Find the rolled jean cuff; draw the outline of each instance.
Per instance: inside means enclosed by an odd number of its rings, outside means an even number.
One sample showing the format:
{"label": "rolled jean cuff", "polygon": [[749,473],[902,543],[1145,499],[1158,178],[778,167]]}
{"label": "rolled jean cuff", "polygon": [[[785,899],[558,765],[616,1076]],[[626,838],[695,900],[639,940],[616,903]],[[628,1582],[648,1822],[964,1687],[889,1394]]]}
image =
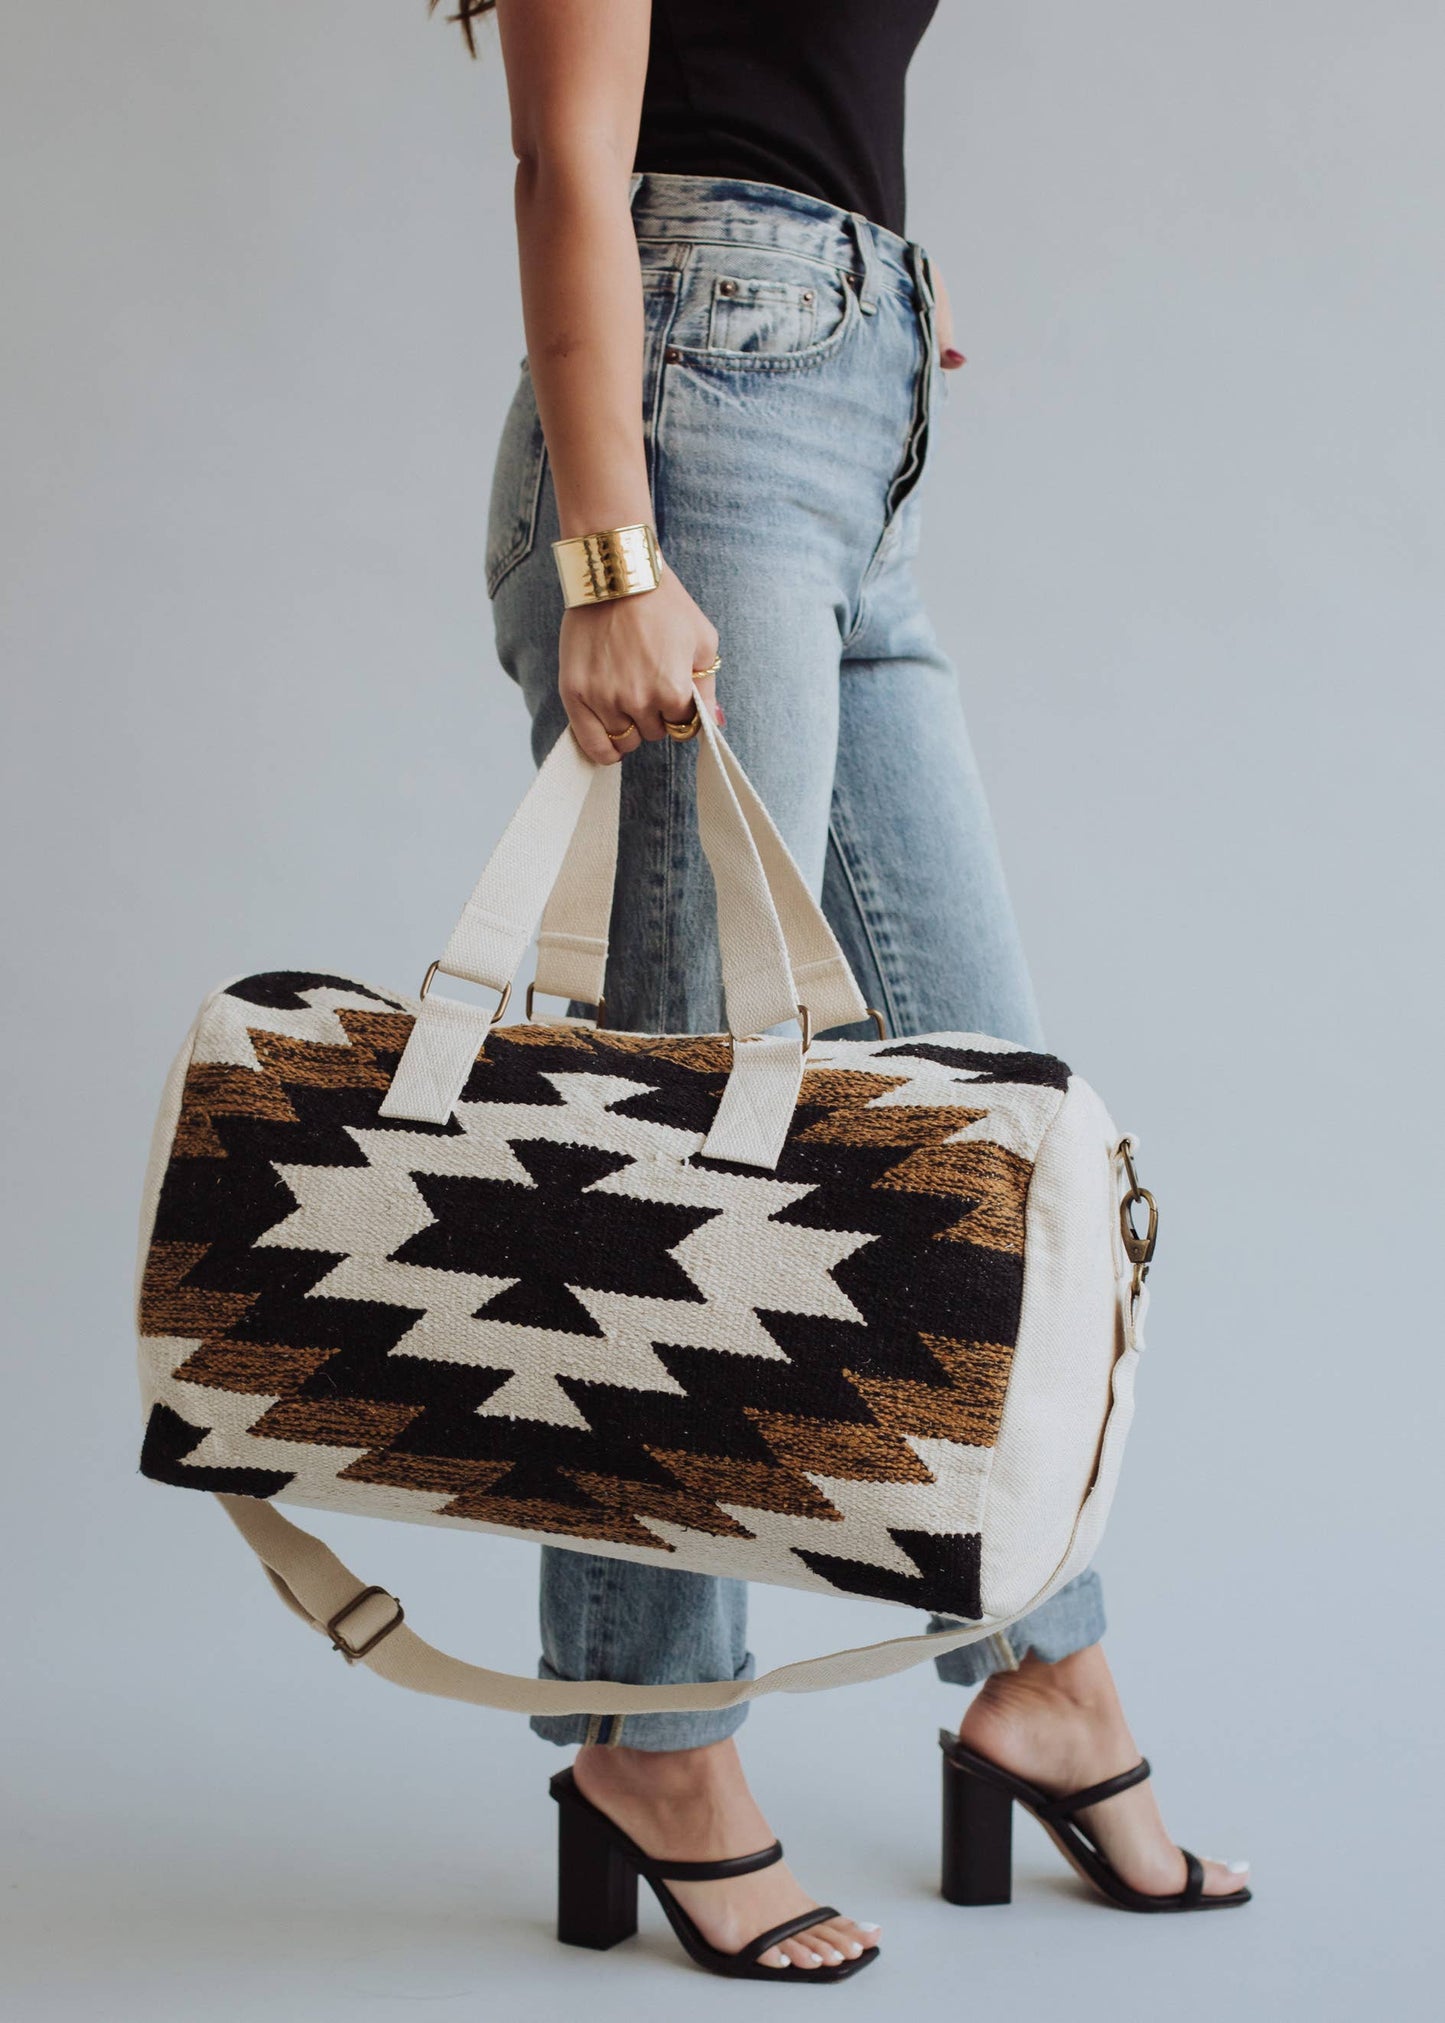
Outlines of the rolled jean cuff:
{"label": "rolled jean cuff", "polygon": [[[703,1747],[734,1735],[747,1717],[748,1703],[744,1702],[726,1709],[708,1712],[610,1715],[531,1716],[530,1729],[542,1739],[564,1746],[598,1744],[661,1752]],[[749,1651],[733,1676],[740,1681],[755,1676],[755,1659]],[[538,1677],[555,1679],[563,1677],[543,1658],[538,1665]]]}
{"label": "rolled jean cuff", "polygon": [[[1024,1618],[982,1640],[941,1655],[934,1661],[939,1678],[952,1685],[975,1686],[995,1672],[1014,1670],[1025,1655],[1030,1653],[1044,1662],[1056,1662],[1101,1640],[1106,1627],[1102,1587],[1098,1574],[1089,1568]],[[942,1631],[957,1627],[957,1622],[934,1616],[929,1630]]]}

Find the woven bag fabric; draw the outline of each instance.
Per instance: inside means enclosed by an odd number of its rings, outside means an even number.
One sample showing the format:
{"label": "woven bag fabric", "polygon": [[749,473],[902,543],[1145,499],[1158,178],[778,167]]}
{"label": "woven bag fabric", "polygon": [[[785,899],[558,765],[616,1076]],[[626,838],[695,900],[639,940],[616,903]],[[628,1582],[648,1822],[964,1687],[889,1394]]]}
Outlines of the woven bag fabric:
{"label": "woven bag fabric", "polygon": [[[897,1602],[969,1619],[984,1615],[989,1492],[1023,1311],[1034,1162],[1072,1084],[1060,1060],[975,1036],[813,1044],[781,1158],[770,1173],[709,1157],[701,1148],[732,1063],[727,1037],[653,1038],[560,1025],[499,1026],[478,1058],[447,1124],[392,1120],[378,1114],[419,1005],[337,976],[284,972],[238,979],[210,996],[195,1024],[159,1125],[139,1291],[145,1475],[178,1486],[518,1535],[634,1559]],[[1078,1349],[1096,1402],[1058,1466],[1079,1476],[1098,1439],[1115,1347],[1112,1328]]]}
{"label": "woven bag fabric", "polygon": [[[280,971],[234,979],[208,995],[166,1079],[144,1187],[136,1291],[147,1476],[215,1494],[286,1602],[348,1657],[413,1690],[523,1712],[716,1710],[757,1696],[877,1678],[1006,1626],[1086,1565],[1105,1522],[1130,1420],[1154,1208],[1093,1089],[1052,1056],[959,1032],[864,1042],[812,1038],[863,1021],[869,1011],[826,918],[724,737],[703,712],[695,747],[699,834],[713,872],[728,1034],[658,1037],[602,1029],[619,808],[619,768],[593,765],[565,733],[539,768],[415,998],[328,973]],[[326,1545],[279,1513],[282,1502],[479,1530],[650,1563],[879,1600],[952,1618],[949,1629],[784,1665],[759,1678],[660,1685],[516,1678],[447,1656],[416,1635],[395,1595],[359,1580]],[[540,992],[598,1006],[597,1022],[528,1022],[498,1025],[534,930]],[[498,993],[494,1009],[429,988],[439,973]],[[1129,1203],[1149,1205],[1147,1243],[1127,1225]]]}

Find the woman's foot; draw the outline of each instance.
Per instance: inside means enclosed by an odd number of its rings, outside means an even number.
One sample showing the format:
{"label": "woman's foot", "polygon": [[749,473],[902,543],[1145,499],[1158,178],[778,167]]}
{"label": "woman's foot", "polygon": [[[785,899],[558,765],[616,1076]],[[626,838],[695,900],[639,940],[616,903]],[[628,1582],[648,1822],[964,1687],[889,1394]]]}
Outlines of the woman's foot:
{"label": "woman's foot", "polygon": [[[990,1675],[966,1711],[959,1738],[984,1757],[1056,1797],[1087,1788],[1131,1768],[1140,1760],[1101,1647],[1097,1644],[1053,1664],[1026,1655],[1018,1670]],[[1123,1881],[1139,1892],[1163,1896],[1180,1891],[1186,1882],[1186,1862],[1165,1828],[1149,1781],[1075,1815],[1078,1823],[1093,1839]],[[1205,1895],[1230,1895],[1248,1884],[1248,1863],[1205,1860]]]}
{"label": "woman's foot", "polygon": [[[775,1839],[748,1788],[735,1744],[728,1740],[696,1749],[655,1753],[608,1746],[583,1746],[574,1763],[574,1776],[580,1792],[653,1857],[668,1860],[719,1860],[765,1848]],[[668,1882],[668,1888],[714,1947],[734,1953],[760,1932],[816,1905],[782,1863],[750,1875],[703,1883]],[[878,1943],[878,1927],[836,1917],[763,1954],[761,1965],[808,1970],[857,1958]]]}

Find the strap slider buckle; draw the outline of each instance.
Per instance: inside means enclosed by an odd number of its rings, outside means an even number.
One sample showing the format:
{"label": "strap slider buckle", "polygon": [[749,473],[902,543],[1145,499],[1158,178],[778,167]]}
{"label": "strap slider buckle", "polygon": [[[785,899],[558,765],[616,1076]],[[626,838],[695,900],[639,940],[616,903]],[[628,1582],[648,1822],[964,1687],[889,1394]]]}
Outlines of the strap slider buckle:
{"label": "strap slider buckle", "polygon": [[[332,1648],[341,1654],[349,1664],[363,1658],[404,1621],[404,1611],[400,1601],[383,1588],[372,1585],[364,1588],[326,1623],[325,1629],[331,1640]],[[366,1604],[379,1597],[394,1606],[395,1614],[362,1643],[355,1644],[342,1634],[340,1626]]]}

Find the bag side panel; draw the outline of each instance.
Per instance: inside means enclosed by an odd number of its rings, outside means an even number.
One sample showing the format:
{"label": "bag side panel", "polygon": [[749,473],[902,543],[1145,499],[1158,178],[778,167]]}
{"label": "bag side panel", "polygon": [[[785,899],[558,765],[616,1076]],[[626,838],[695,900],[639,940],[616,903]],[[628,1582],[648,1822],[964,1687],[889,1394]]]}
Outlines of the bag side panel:
{"label": "bag side panel", "polygon": [[1092,1487],[1085,1500],[1066,1559],[1050,1586],[1051,1592],[1087,1569],[1100,1543],[1116,1489],[1126,1440],[1133,1419],[1136,1375],[1140,1353],[1137,1345],[1125,1348],[1114,1367],[1111,1383],[1112,1406]]}
{"label": "bag side panel", "polygon": [[1028,1199],[1025,1279],[1020,1323],[983,1520],[981,1601],[987,1617],[1008,1617],[1025,1611],[1053,1577],[1066,1555],[1096,1468],[1111,1397],[1111,1375],[1120,1345],[1115,1145],[1118,1137],[1102,1102],[1087,1084],[1075,1077],[1038,1152]]}

